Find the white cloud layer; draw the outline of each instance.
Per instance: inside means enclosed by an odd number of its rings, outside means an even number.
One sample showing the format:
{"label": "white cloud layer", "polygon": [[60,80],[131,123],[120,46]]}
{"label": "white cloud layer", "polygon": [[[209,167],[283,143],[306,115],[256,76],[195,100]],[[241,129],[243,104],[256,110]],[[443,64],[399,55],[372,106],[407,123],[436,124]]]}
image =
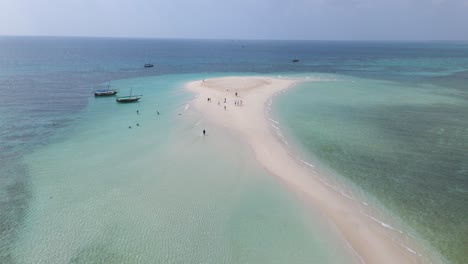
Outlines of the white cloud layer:
{"label": "white cloud layer", "polygon": [[468,0],[286,0],[198,0],[38,0],[0,0],[0,35],[46,35],[91,36],[148,37],[191,38],[236,38],[259,39],[373,39],[377,40],[456,39],[468,40]]}

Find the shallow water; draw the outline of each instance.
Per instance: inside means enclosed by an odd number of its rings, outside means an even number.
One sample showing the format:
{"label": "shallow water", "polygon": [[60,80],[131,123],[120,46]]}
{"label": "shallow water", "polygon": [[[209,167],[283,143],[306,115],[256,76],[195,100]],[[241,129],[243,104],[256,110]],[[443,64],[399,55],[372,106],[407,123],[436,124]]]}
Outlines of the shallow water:
{"label": "shallow water", "polygon": [[[32,200],[23,224],[23,231],[14,245],[13,258],[17,263],[201,263],[282,263],[286,262],[299,263],[348,263],[349,257],[337,237],[333,238],[331,229],[320,217],[312,215],[272,177],[256,164],[250,151],[232,137],[203,122],[197,115],[184,105],[190,95],[180,87],[181,82],[195,76],[170,76],[162,77],[130,79],[116,82],[116,86],[131,86],[145,94],[141,103],[130,105],[118,105],[111,97],[92,100],[81,116],[79,123],[71,127],[67,136],[25,157],[24,162],[31,177],[30,184]],[[201,136],[202,127],[210,132],[207,137]],[[173,87],[160,92],[157,87]]]}
{"label": "shallow water", "polygon": [[375,200],[370,203],[383,205],[414,230],[407,230],[438,249],[453,262],[462,263],[468,256],[466,252],[468,225],[465,220],[468,216],[467,206],[468,182],[468,102],[464,97],[464,93],[450,88],[431,85],[411,85],[388,81],[373,80],[336,76],[336,81],[327,81],[303,83],[275,100],[278,106],[277,114],[288,133],[294,137],[305,152],[311,155],[327,168],[358,186],[357,193],[370,193]]}
{"label": "shallow water", "polygon": [[[221,149],[235,149],[244,154],[240,143],[219,146],[200,141],[197,121],[183,121],[185,104],[191,95],[179,89],[184,81],[215,76],[247,74],[266,74],[277,76],[341,78],[343,82],[313,84],[316,94],[305,86],[293,89],[277,99],[289,106],[280,127],[288,132],[288,140],[304,144],[303,157],[319,157],[324,168],[342,175],[330,180],[355,186],[363,199],[386,207],[392,216],[407,224],[409,233],[421,234],[422,239],[435,246],[450,262],[464,263],[466,243],[466,167],[466,111],[468,67],[468,45],[464,43],[414,42],[240,41],[230,41],[17,37],[0,37],[0,224],[0,262],[31,261],[37,252],[37,261],[106,262],[124,262],[172,257],[173,263],[192,254],[199,263],[205,255],[218,262],[221,255],[227,256],[226,262],[238,262],[244,254],[250,262],[271,262],[274,257],[282,261],[284,255],[300,263],[309,258],[321,262],[341,261],[329,256],[343,253],[330,230],[311,214],[305,213],[299,204],[249,159]],[[176,245],[187,238],[172,238],[170,234],[182,234],[189,215],[196,215],[214,229],[198,224],[200,231],[189,230],[191,242],[203,231],[219,246],[211,253],[206,240],[197,251],[186,242]],[[134,92],[144,94],[142,102],[136,105],[119,106],[110,98],[94,98],[91,91],[108,83],[125,95],[134,87]],[[208,199],[207,183],[225,173],[228,181],[214,185],[221,190],[250,190],[236,196],[217,192],[215,198],[223,201],[223,208]],[[225,157],[210,168],[193,169],[210,157]],[[165,254],[145,253],[146,245],[157,246]],[[259,225],[257,211],[270,220],[271,225]],[[290,236],[269,231],[284,225]],[[242,237],[221,238],[222,233],[242,233]],[[197,199],[191,200],[170,186],[176,186]],[[244,176],[234,176],[238,166],[245,167]],[[164,240],[146,236],[156,230]],[[142,64],[152,62],[156,67],[144,70]],[[194,170],[202,184],[189,177]],[[260,260],[254,259],[255,252],[264,252]],[[262,234],[254,237],[248,230],[257,230]],[[244,216],[248,219],[241,223],[234,220]],[[215,140],[228,144],[232,138]],[[300,63],[291,63],[291,58],[300,58]],[[402,172],[395,170],[395,163],[402,167]],[[123,248],[133,255],[121,254]],[[165,226],[171,221],[179,225]],[[243,179],[233,188],[236,179]],[[422,180],[426,172],[428,181]]]}

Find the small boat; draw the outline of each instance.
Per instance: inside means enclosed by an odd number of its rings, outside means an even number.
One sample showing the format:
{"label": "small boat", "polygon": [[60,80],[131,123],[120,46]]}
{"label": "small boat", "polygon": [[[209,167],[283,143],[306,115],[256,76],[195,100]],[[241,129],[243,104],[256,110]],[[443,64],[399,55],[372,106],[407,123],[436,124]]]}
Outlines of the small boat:
{"label": "small boat", "polygon": [[125,96],[117,97],[116,101],[119,103],[130,103],[139,101],[141,99],[142,95],[133,95],[132,97],[132,88],[129,96]]}
{"label": "small boat", "polygon": [[151,68],[155,66],[152,64],[146,63],[148,64],[144,64],[145,69],[146,68]]}
{"label": "small boat", "polygon": [[292,62],[295,63],[299,62],[301,60],[297,59],[293,59]]}
{"label": "small boat", "polygon": [[117,102],[122,103],[128,103],[137,102],[142,97],[136,96],[122,96],[124,97],[120,97],[116,99]]}
{"label": "small boat", "polygon": [[94,93],[95,96],[112,96],[117,94],[119,92],[115,90],[96,90]]}
{"label": "small boat", "polygon": [[107,88],[108,89],[103,89],[95,90],[94,95],[97,96],[112,96],[117,94],[118,92],[118,90],[112,89],[110,89],[110,81]]}

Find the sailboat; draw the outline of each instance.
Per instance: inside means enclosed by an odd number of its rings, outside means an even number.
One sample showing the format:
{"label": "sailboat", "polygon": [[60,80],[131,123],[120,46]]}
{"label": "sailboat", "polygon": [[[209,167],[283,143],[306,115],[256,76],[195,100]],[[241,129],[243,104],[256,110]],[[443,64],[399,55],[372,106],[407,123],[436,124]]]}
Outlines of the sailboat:
{"label": "sailboat", "polygon": [[112,89],[110,89],[110,83],[109,81],[107,89],[103,89],[95,90],[94,95],[97,96],[112,96],[117,94],[118,92],[118,90]]}
{"label": "sailboat", "polygon": [[130,94],[129,96],[125,96],[117,97],[116,101],[120,103],[129,103],[136,102],[141,99],[142,95],[133,95],[132,97],[132,89],[130,90]]}

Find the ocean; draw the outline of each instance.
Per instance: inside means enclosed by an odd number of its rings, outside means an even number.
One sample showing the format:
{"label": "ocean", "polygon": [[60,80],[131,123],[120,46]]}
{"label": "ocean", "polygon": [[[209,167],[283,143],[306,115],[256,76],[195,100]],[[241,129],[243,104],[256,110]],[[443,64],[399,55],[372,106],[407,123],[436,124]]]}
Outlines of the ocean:
{"label": "ocean", "polygon": [[[319,166],[329,179],[349,188],[350,193],[376,208],[375,215],[414,237],[426,247],[439,253],[450,263],[463,263],[467,259],[468,209],[468,44],[452,42],[349,42],[301,41],[187,40],[34,37],[0,37],[0,263],[7,263],[285,263],[347,263],[350,259],[349,249],[343,247],[339,237],[319,213],[304,209],[300,202],[251,158],[250,150],[232,135],[212,135],[218,145],[201,137],[199,129],[210,126],[188,108],[187,102],[194,96],[182,88],[186,81],[229,75],[258,75],[321,78],[319,82],[305,82],[273,99],[274,114],[280,121],[280,126],[302,157]],[[94,98],[92,91],[99,87],[105,87],[109,81],[123,96],[131,90],[144,96],[139,104],[117,105],[113,98]],[[155,68],[142,68],[148,62],[155,63]],[[206,160],[214,160],[215,166],[207,166]],[[290,61],[295,58],[301,59],[297,64]]]}

